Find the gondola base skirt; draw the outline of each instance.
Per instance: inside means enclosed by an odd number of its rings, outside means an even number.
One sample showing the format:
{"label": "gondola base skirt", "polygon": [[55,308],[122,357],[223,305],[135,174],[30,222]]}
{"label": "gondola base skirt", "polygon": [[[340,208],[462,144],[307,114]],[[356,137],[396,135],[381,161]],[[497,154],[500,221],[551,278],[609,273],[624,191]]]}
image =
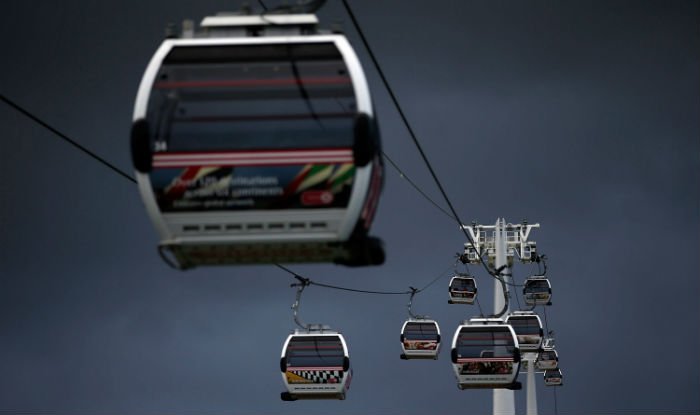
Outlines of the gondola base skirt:
{"label": "gondola base skirt", "polygon": [[249,244],[164,244],[159,246],[160,254],[167,263],[176,269],[186,269],[202,266],[245,264],[306,263],[334,263],[347,266],[360,266],[381,265],[385,259],[385,254],[382,241],[374,237],[364,237],[341,243],[337,242],[261,243]]}

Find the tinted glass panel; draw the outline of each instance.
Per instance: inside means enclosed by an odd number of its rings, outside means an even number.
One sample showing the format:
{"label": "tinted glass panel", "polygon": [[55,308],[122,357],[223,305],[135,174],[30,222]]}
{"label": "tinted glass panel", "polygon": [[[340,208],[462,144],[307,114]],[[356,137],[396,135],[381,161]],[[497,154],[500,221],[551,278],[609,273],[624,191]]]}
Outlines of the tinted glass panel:
{"label": "tinted glass panel", "polygon": [[342,344],[338,336],[301,336],[299,337],[293,337],[289,342],[287,348],[286,355],[288,367],[342,367],[344,360],[344,352]]}
{"label": "tinted glass panel", "polygon": [[469,291],[473,292],[475,289],[475,283],[473,279],[456,278],[451,282],[450,289],[458,291]]}
{"label": "tinted glass panel", "polygon": [[541,327],[539,321],[536,317],[509,317],[506,322],[511,325],[515,332],[517,336],[524,335],[531,335],[540,336]]}
{"label": "tinted glass panel", "polygon": [[459,358],[484,358],[513,357],[514,349],[514,339],[507,327],[463,327],[458,336],[456,345]]}
{"label": "tinted glass panel", "polygon": [[150,95],[147,115],[155,151],[240,150],[260,149],[348,147],[352,145],[354,120],[356,108],[352,83],[346,67],[335,45],[331,43],[319,44],[275,45],[180,46],[172,50],[159,70]]}
{"label": "tinted glass panel", "polygon": [[525,293],[534,293],[549,292],[550,288],[548,282],[543,280],[535,280],[533,281],[527,281],[525,289]]}
{"label": "tinted glass panel", "polygon": [[429,340],[436,341],[438,337],[438,333],[436,325],[432,323],[412,323],[408,322],[404,329],[404,335],[405,339],[410,340]]}
{"label": "tinted glass panel", "polygon": [[556,379],[561,378],[561,372],[558,370],[546,370],[544,376],[545,378],[550,379]]}
{"label": "tinted glass panel", "polygon": [[278,61],[281,56],[286,56],[289,49],[296,59],[312,60],[343,59],[333,43],[312,43],[307,44],[284,45],[280,44],[254,45],[217,45],[190,47],[182,47],[174,48],[164,59],[165,64],[207,63],[252,62]]}

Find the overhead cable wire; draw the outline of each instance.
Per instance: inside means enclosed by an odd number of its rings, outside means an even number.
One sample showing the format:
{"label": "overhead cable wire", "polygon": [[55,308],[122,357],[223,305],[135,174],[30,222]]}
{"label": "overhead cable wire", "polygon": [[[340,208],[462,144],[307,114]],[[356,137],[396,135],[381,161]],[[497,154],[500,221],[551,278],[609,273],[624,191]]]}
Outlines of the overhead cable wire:
{"label": "overhead cable wire", "polygon": [[391,99],[411,137],[432,177],[449,207],[453,217],[458,221],[463,232],[469,241],[473,243],[470,235],[461,226],[462,222],[459,217],[429,161],[422,147],[394,93],[388,81],[359,24],[347,1],[348,0],[342,0],[343,4],[355,27],[383,83],[389,94]]}
{"label": "overhead cable wire", "polygon": [[1,94],[0,95],[0,99],[8,105],[48,130],[71,145],[89,156],[118,174],[136,184],[136,180],[131,176],[122,170],[69,137],[35,115],[18,104]]}
{"label": "overhead cable wire", "polygon": [[[382,152],[383,156],[398,173],[400,177],[404,179],[420,194],[444,214],[454,221],[459,222],[453,215],[448,212],[441,206],[436,202],[421,189],[411,180],[391,158],[383,151]],[[462,225],[458,223],[460,226]]]}
{"label": "overhead cable wire", "polygon": [[484,314],[479,301],[478,296],[475,296],[475,298],[477,305],[479,309],[480,315],[482,317],[484,317]]}
{"label": "overhead cable wire", "polygon": [[538,255],[537,257],[538,269],[539,267],[540,262],[541,262],[544,268],[544,269],[541,274],[541,275],[546,276],[547,272],[547,265],[546,261],[547,259],[546,255],[542,254],[544,255]]}
{"label": "overhead cable wire", "polygon": [[[470,243],[474,244],[474,241],[464,227],[462,222],[458,215],[427,157],[422,147],[394,93],[388,81],[361,28],[347,1],[348,0],[341,0],[372,61],[389,95],[403,122],[439,190],[446,202],[455,220],[457,221],[462,232]],[[480,253],[477,253],[483,266],[490,275],[501,282],[505,283],[505,279],[497,272],[490,269]],[[509,303],[507,297],[505,303]]]}
{"label": "overhead cable wire", "polygon": [[[522,307],[519,298],[520,297],[519,293],[515,293],[514,295],[516,299],[516,301],[518,305],[518,309],[522,311]],[[515,282],[515,278],[513,275],[512,270],[511,272],[511,276],[510,274],[511,280],[509,283],[514,287],[519,287],[519,285]]]}
{"label": "overhead cable wire", "polygon": [[411,294],[412,291],[400,291],[402,292],[394,291],[395,292],[389,291],[379,291],[356,289],[350,288],[331,285],[323,283],[319,283],[314,281],[310,281],[310,284],[322,287],[352,292],[371,294],[388,295],[402,295]]}
{"label": "overhead cable wire", "polygon": [[368,294],[387,295],[406,295],[418,293],[423,291],[445,276],[445,270],[441,273],[422,288],[418,289],[411,288],[410,290],[402,291],[383,291],[359,289],[351,288],[316,282],[299,274],[288,268],[280,264],[274,264],[274,265],[293,276],[304,284],[309,285],[315,285],[321,287],[338,290]]}
{"label": "overhead cable wire", "polygon": [[309,285],[314,285],[326,288],[334,289],[353,292],[364,293],[368,294],[391,295],[402,295],[411,294],[412,291],[380,291],[357,289],[350,288],[321,283],[316,282],[310,279],[306,278],[286,267],[280,264],[275,264],[277,267],[294,276],[295,278],[303,280]]}
{"label": "overhead cable wire", "polygon": [[[448,212],[441,206],[436,202],[415,183],[398,165],[384,150],[381,150],[383,156],[396,171],[399,175],[399,177],[405,180],[422,196],[434,206],[453,221],[457,222],[457,219]],[[341,108],[346,111],[350,111],[343,103],[336,99],[336,101]]]}
{"label": "overhead cable wire", "polygon": [[444,271],[432,280],[422,288],[416,291],[419,292],[420,292],[425,290],[431,286],[446,275],[444,275],[449,269],[448,267],[448,269]]}

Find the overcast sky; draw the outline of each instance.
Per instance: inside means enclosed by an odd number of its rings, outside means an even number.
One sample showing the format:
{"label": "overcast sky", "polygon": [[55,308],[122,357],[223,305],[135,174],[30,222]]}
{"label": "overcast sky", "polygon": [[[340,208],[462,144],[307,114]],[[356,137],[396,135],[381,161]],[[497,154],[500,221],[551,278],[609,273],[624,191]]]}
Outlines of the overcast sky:
{"label": "overcast sky", "polygon": [[[700,276],[700,9],[698,1],[595,1],[591,2],[350,0],[357,19],[461,219],[493,225],[497,218],[542,224],[531,236],[548,257],[554,304],[546,310],[549,329],[555,329],[565,386],[557,390],[559,412],[572,414],[635,409],[700,412]],[[293,327],[291,277],[273,266],[202,268],[182,273],[168,268],[156,254],[157,239],[135,186],[4,104],[0,104],[0,170],[0,410],[114,414],[482,414],[491,412],[491,391],[458,391],[445,344],[438,361],[400,361],[399,331],[406,317],[406,296],[362,295],[311,287],[303,294],[302,320],[329,324],[346,335],[355,375],[346,401],[284,403],[278,397],[284,386],[278,369],[282,342]],[[238,8],[241,2],[224,0],[124,2],[11,0],[5,3],[0,92],[127,172],[132,172],[128,141],[134,98],[145,66],[160,43],[165,24]],[[352,269],[331,265],[292,266],[294,270],[320,282],[372,290],[402,290],[446,276],[414,300],[414,311],[435,317],[450,340],[459,321],[479,313],[476,307],[448,305],[446,288],[455,255],[465,241],[455,225],[390,169],[372,232],[386,241],[387,259],[382,267]],[[339,0],[331,0],[318,14],[324,26],[339,22],[362,59],[377,109],[385,152],[436,201],[443,203]],[[493,284],[483,271],[473,267],[484,311],[493,309]],[[538,379],[539,413],[554,413],[553,392]],[[513,275],[519,283],[538,269],[516,264]],[[517,412],[525,413],[524,390],[516,393]]]}

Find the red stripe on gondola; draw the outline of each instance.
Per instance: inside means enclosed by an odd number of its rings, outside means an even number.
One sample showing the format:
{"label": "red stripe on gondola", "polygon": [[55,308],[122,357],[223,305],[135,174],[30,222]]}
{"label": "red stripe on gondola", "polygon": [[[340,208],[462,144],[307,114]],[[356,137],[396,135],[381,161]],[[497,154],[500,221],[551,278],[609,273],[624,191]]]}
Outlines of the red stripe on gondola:
{"label": "red stripe on gondola", "polygon": [[212,154],[217,155],[240,154],[258,154],[281,153],[302,153],[337,152],[352,152],[351,147],[319,147],[305,148],[283,147],[285,148],[273,149],[274,148],[258,149],[232,150],[217,150],[195,151],[175,151],[159,152],[154,155],[155,157],[162,156],[178,156],[195,155]]}
{"label": "red stripe on gondola", "polygon": [[157,168],[190,167],[195,166],[248,166],[273,165],[327,164],[350,163],[354,160],[351,149],[333,149],[328,150],[261,151],[249,152],[217,152],[195,153],[159,153],[154,155],[153,166]]}
{"label": "red stripe on gondola", "polygon": [[197,167],[188,167],[179,177],[180,180],[174,185],[167,190],[166,195],[167,196],[174,199],[179,197],[183,195],[187,189],[186,183],[191,180],[195,178],[200,169]]}
{"label": "red stripe on gondola", "polygon": [[457,359],[458,364],[459,363],[472,362],[512,362],[515,360],[512,358],[461,358]]}
{"label": "red stripe on gondola", "polygon": [[268,86],[309,85],[326,85],[351,84],[350,78],[346,77],[318,77],[316,78],[308,78],[256,79],[222,80],[203,80],[181,81],[163,81],[155,82],[153,88],[156,89],[196,88],[227,87],[245,87]]}
{"label": "red stripe on gondola", "polygon": [[202,167],[224,167],[247,166],[286,166],[312,164],[319,165],[352,163],[352,158],[291,158],[289,159],[272,159],[250,160],[225,160],[220,159],[216,160],[187,160],[168,162],[154,162],[153,166],[157,168]]}

